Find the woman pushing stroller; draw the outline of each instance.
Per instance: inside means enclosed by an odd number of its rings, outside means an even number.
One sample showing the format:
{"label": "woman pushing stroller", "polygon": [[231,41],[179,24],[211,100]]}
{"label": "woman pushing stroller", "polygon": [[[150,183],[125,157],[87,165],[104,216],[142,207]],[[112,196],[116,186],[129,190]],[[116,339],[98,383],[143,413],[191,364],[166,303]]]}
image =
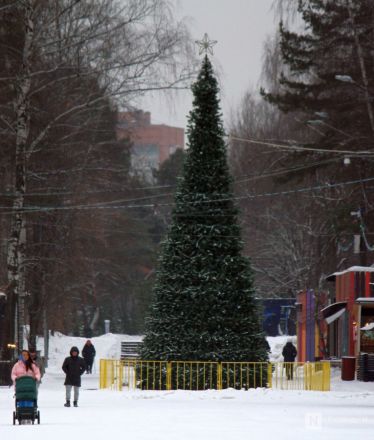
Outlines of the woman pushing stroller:
{"label": "woman pushing stroller", "polygon": [[11,376],[14,386],[16,379],[22,376],[30,376],[38,382],[40,381],[41,377],[40,371],[37,365],[33,361],[30,356],[30,352],[26,350],[22,350],[19,360],[16,363],[12,369]]}
{"label": "woman pushing stroller", "polygon": [[40,382],[41,376],[38,366],[34,363],[27,350],[22,350],[20,358],[13,367],[11,374],[11,378],[15,388],[15,410],[13,413],[13,424],[16,424],[16,419],[21,424],[32,423],[33,425],[36,419],[40,424],[40,414],[38,410],[37,399],[37,383]]}

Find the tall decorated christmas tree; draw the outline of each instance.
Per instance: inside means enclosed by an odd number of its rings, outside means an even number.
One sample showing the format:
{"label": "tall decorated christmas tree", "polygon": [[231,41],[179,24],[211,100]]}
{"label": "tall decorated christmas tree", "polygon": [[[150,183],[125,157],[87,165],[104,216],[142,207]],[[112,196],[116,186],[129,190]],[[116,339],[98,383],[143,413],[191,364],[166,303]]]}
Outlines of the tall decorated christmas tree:
{"label": "tall decorated christmas tree", "polygon": [[209,57],[205,55],[198,78],[192,88],[194,96],[193,108],[189,115],[188,136],[188,148],[183,171],[177,190],[171,225],[161,253],[150,313],[147,322],[142,354],[142,359],[163,360],[241,361],[266,361],[268,357],[266,340],[261,330],[259,315],[254,299],[253,276],[248,259],[241,255],[242,245],[237,218],[238,212],[234,205],[229,172],[226,157],[226,149],[218,95],[219,90]]}

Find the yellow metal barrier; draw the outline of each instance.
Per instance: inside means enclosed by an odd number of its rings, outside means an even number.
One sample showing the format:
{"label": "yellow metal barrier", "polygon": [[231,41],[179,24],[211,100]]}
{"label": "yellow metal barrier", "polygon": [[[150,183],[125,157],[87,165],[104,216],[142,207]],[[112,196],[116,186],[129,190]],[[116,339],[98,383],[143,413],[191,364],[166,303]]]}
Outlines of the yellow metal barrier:
{"label": "yellow metal barrier", "polygon": [[100,388],[106,388],[120,390],[124,388],[130,390],[140,389],[147,390],[200,390],[215,389],[219,390],[228,388],[243,389],[262,387],[285,390],[305,390],[330,391],[330,363],[326,362],[304,363],[289,363],[223,362],[175,361],[111,360],[101,359],[100,364]]}
{"label": "yellow metal barrier", "polygon": [[222,383],[224,388],[245,389],[261,387],[269,387],[268,364],[267,362],[222,362]]}
{"label": "yellow metal barrier", "polygon": [[187,362],[181,361],[173,361],[168,364],[170,369],[170,376],[171,380],[170,385],[170,389],[195,390],[221,389],[221,376],[222,378],[221,370],[222,368],[220,364],[216,362],[207,362],[191,361]]}
{"label": "yellow metal barrier", "polygon": [[324,391],[330,391],[330,362],[309,362],[305,363],[291,362],[281,362],[279,363],[272,363],[273,372],[272,377],[272,384],[271,388],[275,389],[290,390],[301,390]]}

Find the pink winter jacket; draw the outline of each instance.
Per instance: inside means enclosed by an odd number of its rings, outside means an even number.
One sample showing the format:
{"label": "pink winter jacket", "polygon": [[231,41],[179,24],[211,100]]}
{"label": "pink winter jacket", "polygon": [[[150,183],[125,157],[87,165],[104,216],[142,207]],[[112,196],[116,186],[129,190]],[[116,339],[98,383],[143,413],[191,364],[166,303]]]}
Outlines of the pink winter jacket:
{"label": "pink winter jacket", "polygon": [[11,374],[11,378],[14,385],[16,379],[22,376],[30,376],[37,380],[38,381],[40,381],[41,377],[39,368],[34,364],[32,364],[32,369],[27,370],[26,372],[26,367],[22,360],[20,360],[13,366]]}

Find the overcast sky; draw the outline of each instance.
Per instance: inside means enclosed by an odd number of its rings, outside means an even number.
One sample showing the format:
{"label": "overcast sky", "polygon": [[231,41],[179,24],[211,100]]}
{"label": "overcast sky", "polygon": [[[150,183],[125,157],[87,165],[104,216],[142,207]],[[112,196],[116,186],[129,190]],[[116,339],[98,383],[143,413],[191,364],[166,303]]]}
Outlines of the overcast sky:
{"label": "overcast sky", "polygon": [[[210,39],[219,41],[214,47],[214,54],[212,61],[220,76],[222,107],[225,121],[227,120],[231,109],[236,107],[240,101],[241,97],[249,87],[258,85],[261,69],[263,43],[267,35],[273,32],[276,26],[271,9],[272,0],[173,0],[179,18],[187,17],[194,40],[203,38],[204,32],[208,33]],[[178,126],[185,128],[187,115],[191,108],[191,91],[178,93],[178,98],[171,104],[158,96],[149,97],[142,105],[143,109],[152,111],[152,122]]]}

